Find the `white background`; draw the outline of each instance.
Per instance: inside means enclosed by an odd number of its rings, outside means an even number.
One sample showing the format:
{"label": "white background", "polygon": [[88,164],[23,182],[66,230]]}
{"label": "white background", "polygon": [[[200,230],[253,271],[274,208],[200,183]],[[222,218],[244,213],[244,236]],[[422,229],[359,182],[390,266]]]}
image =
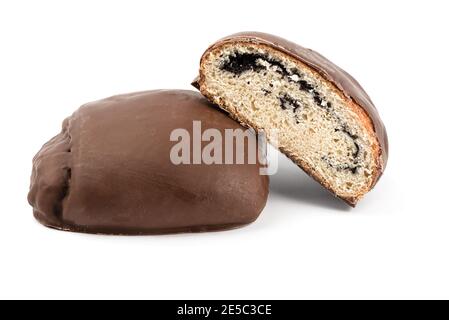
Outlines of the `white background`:
{"label": "white background", "polygon": [[[449,298],[449,261],[448,158],[449,10],[445,1],[231,1],[24,1],[0,1],[0,106],[1,110],[0,205],[0,298],[210,298],[310,298]],[[201,54],[213,41],[232,33],[246,30],[264,31],[281,36],[317,50],[354,75],[371,95],[387,127],[391,145],[390,161],[384,176],[375,189],[354,210],[335,199],[283,157],[279,173],[272,177],[268,204],[257,222],[243,229],[219,233],[146,237],[111,237],[65,233],[44,228],[35,221],[26,200],[32,159],[43,143],[59,132],[62,120],[85,102],[120,93],[159,88],[190,88],[189,83],[196,74]]]}

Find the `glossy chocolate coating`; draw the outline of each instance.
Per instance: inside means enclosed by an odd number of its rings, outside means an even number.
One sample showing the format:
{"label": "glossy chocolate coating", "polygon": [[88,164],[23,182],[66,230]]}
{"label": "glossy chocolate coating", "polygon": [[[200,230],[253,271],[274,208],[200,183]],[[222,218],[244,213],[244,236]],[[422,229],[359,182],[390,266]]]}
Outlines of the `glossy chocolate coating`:
{"label": "glossy chocolate coating", "polygon": [[[388,139],[385,127],[374,104],[368,95],[358,82],[350,75],[345,71],[318,53],[287,40],[280,37],[269,34],[257,32],[242,32],[223,38],[212,45],[206,52],[213,50],[215,48],[227,43],[244,42],[248,42],[267,45],[288,55],[299,60],[317,72],[333,84],[349,98],[356,102],[367,114],[371,120],[381,148],[382,165],[381,172],[385,168],[388,158]],[[192,84],[198,89],[198,77]]]}
{"label": "glossy chocolate coating", "polygon": [[223,133],[225,129],[243,128],[209,103],[198,92],[174,90],[158,90],[117,96],[84,105],[64,122],[62,132],[46,144],[34,159],[29,202],[33,206],[36,219],[44,225],[58,229],[81,232],[113,234],[154,234],[207,231],[229,229],[253,222],[264,208],[268,193],[268,177],[259,174],[260,164],[208,165],[174,165],[170,160],[170,150],[177,142],[170,142],[170,135],[173,129],[184,128],[192,135],[192,121],[201,121],[202,130],[213,128]]}

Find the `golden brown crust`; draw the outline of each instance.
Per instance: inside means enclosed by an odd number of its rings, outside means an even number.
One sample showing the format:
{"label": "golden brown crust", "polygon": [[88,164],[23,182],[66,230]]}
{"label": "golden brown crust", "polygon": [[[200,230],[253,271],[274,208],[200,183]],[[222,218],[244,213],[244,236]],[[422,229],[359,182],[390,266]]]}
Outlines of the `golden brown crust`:
{"label": "golden brown crust", "polygon": [[[279,150],[324,187],[351,206],[354,207],[363,196],[374,187],[381,175],[386,164],[386,150],[383,153],[381,139],[385,140],[383,143],[387,149],[388,143],[386,139],[386,134],[380,138],[376,132],[376,128],[375,121],[367,109],[359,104],[333,82],[324,77],[322,73],[311,67],[296,56],[269,44],[258,41],[251,41],[252,38],[238,37],[234,39],[230,38],[226,40],[218,42],[212,46],[203,54],[200,65],[200,74],[194,81],[192,85],[199,89],[204,96],[224,110],[233,118],[242,124],[251,127],[256,130],[264,129],[258,127],[248,119],[246,119],[239,115],[233,106],[229,106],[226,102],[216,98],[209,94],[205,82],[205,76],[204,63],[210,54],[221,49],[225,45],[231,43],[233,44],[249,42],[254,46],[270,51],[274,50],[281,54],[287,55],[289,58],[293,58],[302,68],[306,68],[316,76],[322,79],[328,84],[337,95],[339,95],[346,104],[358,117],[360,122],[377,143],[372,146],[372,152],[375,156],[376,169],[373,173],[372,183],[363,190],[353,196],[339,196],[335,190],[314,170],[303,161],[294,157],[290,152],[280,147]],[[380,122],[379,118],[376,121]]]}

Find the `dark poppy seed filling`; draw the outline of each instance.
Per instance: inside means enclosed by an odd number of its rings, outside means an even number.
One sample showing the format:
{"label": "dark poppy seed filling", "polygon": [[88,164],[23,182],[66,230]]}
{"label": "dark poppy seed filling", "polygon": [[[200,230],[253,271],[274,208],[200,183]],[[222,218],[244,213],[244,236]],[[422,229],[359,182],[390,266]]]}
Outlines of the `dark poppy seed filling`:
{"label": "dark poppy seed filling", "polygon": [[294,111],[292,112],[296,112],[302,106],[300,102],[296,100],[289,95],[287,94],[282,95],[284,96],[279,97],[280,102],[282,110],[286,110],[289,109]]}
{"label": "dark poppy seed filling", "polygon": [[262,70],[266,70],[266,67],[260,64],[259,60],[267,61],[272,65],[277,67],[276,71],[282,74],[288,74],[288,72],[281,62],[277,61],[266,56],[261,54],[245,53],[238,53],[230,57],[221,67],[221,69],[232,73],[237,76],[239,76],[243,73],[247,71],[253,71],[258,72]]}
{"label": "dark poppy seed filling", "polygon": [[[322,156],[321,160],[325,162],[330,167],[338,171],[348,171],[354,174],[358,174],[358,169],[362,167],[359,163],[362,149],[361,145],[358,141],[359,137],[351,132],[348,125],[339,117],[333,109],[332,103],[328,101],[321,95],[316,87],[304,79],[301,73],[295,69],[289,70],[282,62],[260,53],[244,53],[236,52],[224,58],[219,69],[232,73],[235,77],[239,77],[244,73],[249,71],[258,72],[264,71],[265,76],[267,70],[272,70],[281,75],[285,80],[298,86],[300,90],[310,95],[317,106],[321,108],[333,118],[340,126],[335,128],[335,132],[340,132],[352,141],[354,146],[352,154],[349,154],[350,159],[349,163],[337,164],[327,155]],[[278,97],[280,108],[285,111],[291,110],[294,114],[296,119],[296,123],[301,124],[296,113],[296,112],[302,108],[302,103],[287,93],[283,93]],[[265,96],[272,94],[272,90],[261,88]],[[269,83],[271,89],[274,85]]]}
{"label": "dark poppy seed filling", "polygon": [[361,166],[355,165],[345,164],[337,165],[332,162],[328,157],[324,156],[323,155],[322,160],[328,164],[328,166],[339,171],[344,171],[344,170],[352,172],[354,174],[356,174],[358,169]]}
{"label": "dark poppy seed filling", "polygon": [[266,89],[262,89],[262,91],[264,94],[266,96],[272,93],[272,91]]}

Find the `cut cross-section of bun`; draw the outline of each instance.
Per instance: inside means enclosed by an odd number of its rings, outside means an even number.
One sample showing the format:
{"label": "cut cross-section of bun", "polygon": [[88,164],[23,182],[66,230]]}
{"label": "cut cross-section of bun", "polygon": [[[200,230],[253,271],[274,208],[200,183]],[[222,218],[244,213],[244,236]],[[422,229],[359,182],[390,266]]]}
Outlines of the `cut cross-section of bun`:
{"label": "cut cross-section of bun", "polygon": [[278,37],[262,33],[248,32],[230,36],[217,42],[206,51],[201,59],[200,74],[194,83],[203,95],[226,111],[236,120],[257,130],[264,130],[272,142],[276,139],[277,148],[334,194],[353,206],[369,191],[373,188],[384,170],[387,161],[388,143],[385,128],[370,98],[354,78],[322,56],[315,52]]}

